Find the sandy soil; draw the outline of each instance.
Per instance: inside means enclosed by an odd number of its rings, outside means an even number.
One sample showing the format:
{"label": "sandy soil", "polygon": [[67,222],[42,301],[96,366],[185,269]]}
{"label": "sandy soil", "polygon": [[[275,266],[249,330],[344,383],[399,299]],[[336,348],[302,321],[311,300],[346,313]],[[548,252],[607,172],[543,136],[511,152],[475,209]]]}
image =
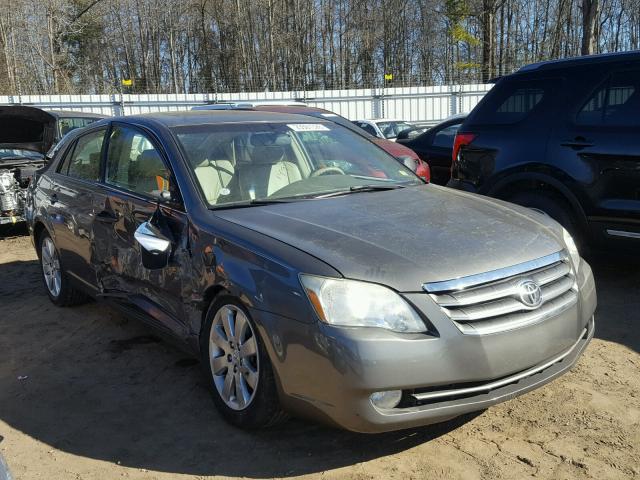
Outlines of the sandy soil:
{"label": "sandy soil", "polygon": [[198,366],[177,349],[157,339],[152,330],[96,303],[69,309],[56,308],[46,299],[35,254],[27,236],[0,239],[0,450],[16,479],[155,479],[241,477],[256,478],[289,477],[362,480],[376,478],[520,479],[528,477],[562,479],[592,478],[597,479],[640,478],[640,269],[638,259],[593,260],[600,295],[596,337],[572,372],[543,388],[478,414],[433,427],[376,436],[355,435],[296,420],[270,432],[246,433],[226,425],[214,410]]}

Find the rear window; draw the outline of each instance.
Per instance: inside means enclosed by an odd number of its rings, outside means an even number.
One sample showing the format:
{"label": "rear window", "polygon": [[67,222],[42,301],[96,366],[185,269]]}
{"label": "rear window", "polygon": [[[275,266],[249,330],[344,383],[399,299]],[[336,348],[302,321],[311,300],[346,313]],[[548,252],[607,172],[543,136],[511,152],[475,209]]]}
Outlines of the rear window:
{"label": "rear window", "polygon": [[557,87],[559,80],[555,79],[537,79],[528,81],[518,80],[504,80],[496,85],[483,105],[474,116],[474,123],[495,124],[513,124],[524,120],[533,112],[547,103],[551,94],[553,87]]}
{"label": "rear window", "polygon": [[100,118],[82,117],[62,117],[58,119],[59,136],[61,137],[74,130],[78,128],[82,128],[89,125],[96,121]]}
{"label": "rear window", "polygon": [[433,146],[437,147],[448,148],[453,148],[455,136],[461,125],[462,124],[454,124],[440,130],[435,136],[433,142]]}

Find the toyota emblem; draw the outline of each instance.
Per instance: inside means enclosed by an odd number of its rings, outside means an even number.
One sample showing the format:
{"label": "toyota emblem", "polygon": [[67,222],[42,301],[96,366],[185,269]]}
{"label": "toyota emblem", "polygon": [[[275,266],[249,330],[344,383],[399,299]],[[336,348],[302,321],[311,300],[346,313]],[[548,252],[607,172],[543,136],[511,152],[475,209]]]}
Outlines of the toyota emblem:
{"label": "toyota emblem", "polygon": [[518,292],[520,300],[527,308],[534,309],[539,307],[542,303],[542,293],[540,288],[534,281],[530,280],[525,280],[518,285]]}

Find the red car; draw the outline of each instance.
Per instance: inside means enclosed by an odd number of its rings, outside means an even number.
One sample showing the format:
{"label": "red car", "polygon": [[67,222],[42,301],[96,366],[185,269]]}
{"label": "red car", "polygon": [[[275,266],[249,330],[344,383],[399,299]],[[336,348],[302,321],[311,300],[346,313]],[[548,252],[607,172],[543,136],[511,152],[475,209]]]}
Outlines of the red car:
{"label": "red car", "polygon": [[302,105],[298,106],[284,105],[257,105],[248,109],[254,110],[304,115],[323,119],[331,121],[347,128],[365,137],[399,160],[427,182],[431,181],[431,174],[429,164],[423,160],[411,149],[403,145],[384,139],[373,136],[347,119],[339,115],[324,109]]}

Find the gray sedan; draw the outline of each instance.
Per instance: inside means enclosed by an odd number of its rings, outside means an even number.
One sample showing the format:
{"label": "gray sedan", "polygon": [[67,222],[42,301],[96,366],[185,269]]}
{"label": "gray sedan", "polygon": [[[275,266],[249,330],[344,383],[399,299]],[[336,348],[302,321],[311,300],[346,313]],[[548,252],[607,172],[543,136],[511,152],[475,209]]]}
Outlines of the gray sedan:
{"label": "gray sedan", "polygon": [[378,432],[429,424],[488,407],[543,385],[570,369],[593,336],[596,295],[591,270],[564,229],[545,215],[499,201],[427,184],[368,139],[334,123],[305,116],[243,111],[205,111],[128,117],[101,121],[64,140],[50,163],[31,186],[27,206],[30,229],[42,266],[44,287],[55,305],[68,306],[96,297],[178,339],[200,357],[214,403],[225,419],[245,428],[270,426],[294,413],[360,432]]}

